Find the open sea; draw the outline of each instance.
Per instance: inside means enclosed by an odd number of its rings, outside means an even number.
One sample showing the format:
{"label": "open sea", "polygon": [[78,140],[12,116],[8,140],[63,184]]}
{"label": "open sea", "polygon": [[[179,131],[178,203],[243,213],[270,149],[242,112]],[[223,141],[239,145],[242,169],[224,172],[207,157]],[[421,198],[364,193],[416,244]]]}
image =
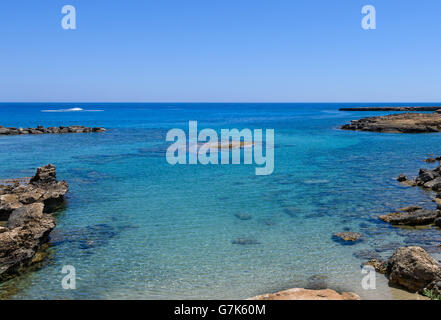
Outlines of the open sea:
{"label": "open sea", "polygon": [[[56,212],[57,225],[53,232],[48,258],[41,268],[0,284],[0,297],[12,299],[243,299],[259,294],[295,287],[328,287],[341,291],[353,291],[365,299],[391,299],[402,297],[402,293],[388,287],[386,277],[377,274],[376,290],[362,290],[361,264],[369,254],[387,259],[399,245],[420,245],[440,259],[441,230],[433,228],[425,231],[392,227],[378,220],[377,216],[405,206],[418,204],[430,208],[435,207],[430,194],[419,189],[401,186],[394,178],[401,174],[416,176],[420,167],[436,167],[423,162],[430,154],[441,155],[441,134],[394,134],[342,131],[337,128],[353,119],[388,113],[374,112],[339,112],[339,107],[426,105],[431,104],[282,104],[260,103],[0,103],[0,125],[18,127],[83,125],[106,127],[106,133],[43,135],[0,136],[0,179],[33,176],[37,167],[51,163],[57,167],[57,178],[66,180],[70,187],[65,207]],[[165,157],[167,131],[172,128],[188,129],[188,120],[198,120],[198,129],[275,129],[275,164],[273,175],[255,176],[255,165],[170,165]],[[347,230],[363,233],[363,241],[351,246],[332,240],[333,233]],[[76,290],[64,290],[61,285],[65,264],[76,268]],[[232,243],[239,238],[250,240],[248,245]],[[250,219],[241,221],[235,214],[247,215]],[[78,107],[84,111],[67,111]]]}

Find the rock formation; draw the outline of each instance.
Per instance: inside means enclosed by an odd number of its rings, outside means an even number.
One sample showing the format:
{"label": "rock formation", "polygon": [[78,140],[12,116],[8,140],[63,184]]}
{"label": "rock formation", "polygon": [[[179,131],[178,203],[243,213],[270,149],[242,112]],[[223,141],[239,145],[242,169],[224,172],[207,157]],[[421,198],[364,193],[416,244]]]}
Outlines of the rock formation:
{"label": "rock formation", "polygon": [[352,120],[350,124],[343,125],[340,129],[347,130],[372,131],[375,132],[402,133],[420,133],[441,132],[441,114],[435,113],[401,113],[399,114],[394,114],[382,116],[370,117],[364,118],[357,120]]}
{"label": "rock formation", "polygon": [[435,219],[441,215],[440,211],[436,210],[430,210],[424,209],[418,208],[420,209],[410,209],[379,216],[380,219],[393,225],[404,225],[413,226],[422,225],[426,225],[434,223]]}
{"label": "rock formation", "polygon": [[399,248],[387,262],[387,273],[389,276],[390,283],[399,285],[407,289],[412,292],[422,292],[430,283],[441,281],[441,265],[424,250],[420,247],[414,246]]}
{"label": "rock formation", "polygon": [[100,127],[88,127],[77,125],[70,126],[64,127],[65,126],[55,127],[50,127],[46,128],[42,126],[38,126],[35,128],[26,128],[6,127],[0,126],[0,135],[13,135],[36,134],[50,134],[73,133],[78,133],[101,132],[105,132],[107,129]]}
{"label": "rock formation", "polygon": [[401,107],[358,107],[340,108],[339,111],[438,111],[441,107],[441,106],[423,106],[409,107],[403,106]]}
{"label": "rock formation", "polygon": [[42,245],[48,242],[50,232],[55,226],[55,221],[53,217],[50,213],[58,206],[64,202],[64,196],[68,190],[68,186],[66,181],[56,181],[56,168],[50,164],[46,166],[38,168],[35,176],[30,179],[29,183],[21,184],[16,182],[11,185],[0,185],[0,236],[0,280],[4,280],[18,273],[31,264],[37,252],[41,249]]}
{"label": "rock formation", "polygon": [[342,240],[345,241],[351,242],[355,242],[361,239],[362,235],[360,233],[352,232],[341,232],[337,233],[333,233],[335,234],[333,236]]}
{"label": "rock formation", "polygon": [[389,277],[389,284],[396,285],[402,287],[411,292],[415,292],[422,293],[426,290],[437,290],[438,284],[441,280],[441,265],[422,248],[417,246],[411,246],[407,247],[400,247],[395,252],[387,261],[382,261],[373,259],[363,264],[373,266],[377,272],[385,274]]}
{"label": "rock formation", "polygon": [[311,290],[300,288],[294,288],[270,294],[264,294],[253,297],[247,300],[360,300],[360,297],[356,294],[351,292],[347,292],[339,293],[331,289],[315,290]]}

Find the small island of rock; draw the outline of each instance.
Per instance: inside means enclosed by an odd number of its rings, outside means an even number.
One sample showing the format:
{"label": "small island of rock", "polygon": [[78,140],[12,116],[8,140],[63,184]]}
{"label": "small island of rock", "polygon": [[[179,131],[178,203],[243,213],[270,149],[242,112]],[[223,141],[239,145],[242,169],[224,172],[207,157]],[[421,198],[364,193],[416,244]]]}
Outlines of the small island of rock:
{"label": "small island of rock", "polygon": [[352,120],[350,124],[343,125],[340,129],[347,130],[371,131],[373,132],[400,133],[422,133],[441,132],[441,114],[437,113],[401,113],[399,114],[394,114],[382,116],[368,117],[357,120]]}
{"label": "small island of rock", "polygon": [[14,135],[37,134],[51,134],[74,133],[80,133],[101,132],[105,132],[107,129],[100,127],[87,127],[78,125],[69,126],[51,127],[46,128],[42,126],[38,126],[35,128],[26,128],[6,127],[0,126],[0,135]]}

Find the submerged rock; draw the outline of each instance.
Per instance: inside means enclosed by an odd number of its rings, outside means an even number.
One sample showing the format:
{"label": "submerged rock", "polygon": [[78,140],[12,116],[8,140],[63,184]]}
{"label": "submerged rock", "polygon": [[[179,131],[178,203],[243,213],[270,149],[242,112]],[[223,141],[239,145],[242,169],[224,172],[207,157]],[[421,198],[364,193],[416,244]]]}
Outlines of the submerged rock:
{"label": "submerged rock", "polygon": [[260,242],[254,239],[242,238],[238,238],[234,240],[233,239],[232,244],[247,245],[253,245],[260,244]]}
{"label": "submerged rock", "polygon": [[360,250],[353,253],[353,256],[359,259],[364,259],[371,260],[375,259],[376,260],[381,260],[382,257],[381,256],[377,251],[369,249],[363,249],[365,250]]}
{"label": "submerged rock", "polygon": [[334,233],[333,237],[336,238],[338,238],[346,242],[355,242],[361,239],[362,235],[360,233],[352,232],[340,232],[338,233]]}
{"label": "submerged rock", "polygon": [[380,260],[382,259],[370,259],[369,261],[364,263],[363,265],[368,265],[372,266],[375,270],[376,271],[382,274],[386,274],[387,273],[387,269],[388,263],[385,261]]}
{"label": "submerged rock", "polygon": [[237,213],[233,215],[235,216],[235,217],[241,220],[248,220],[252,219],[252,216],[250,214],[244,213]]}
{"label": "submerged rock", "polygon": [[80,249],[92,249],[96,247],[100,247],[106,245],[108,241],[118,235],[118,232],[126,228],[132,228],[132,226],[119,226],[120,230],[114,227],[107,224],[98,224],[71,230],[61,230],[57,229],[53,230],[50,234],[50,243],[54,245],[59,245],[67,242],[72,244],[76,244]]}
{"label": "submerged rock", "polygon": [[313,275],[307,279],[307,284],[305,287],[305,289],[310,289],[314,290],[327,289],[328,287],[327,281],[328,277],[325,275]]}
{"label": "submerged rock", "polygon": [[317,290],[310,290],[302,288],[294,288],[270,294],[264,294],[253,297],[247,300],[360,300],[360,297],[356,294],[351,292],[347,292],[339,293],[331,289]]}

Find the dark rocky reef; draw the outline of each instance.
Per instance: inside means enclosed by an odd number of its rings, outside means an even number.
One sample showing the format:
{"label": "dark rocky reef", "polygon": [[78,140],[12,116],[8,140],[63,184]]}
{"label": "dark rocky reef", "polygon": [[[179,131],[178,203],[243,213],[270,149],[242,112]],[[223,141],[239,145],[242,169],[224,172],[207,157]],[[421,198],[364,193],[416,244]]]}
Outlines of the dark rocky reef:
{"label": "dark rocky reef", "polygon": [[74,133],[80,133],[101,132],[105,132],[107,129],[100,127],[88,127],[77,125],[70,126],[64,127],[65,126],[55,127],[50,127],[46,128],[42,126],[38,126],[35,128],[26,128],[6,127],[0,126],[0,135],[13,135],[36,134],[51,134]]}
{"label": "dark rocky reef", "polygon": [[441,114],[437,113],[399,113],[401,114],[396,114],[381,116],[363,118],[358,120],[352,120],[350,124],[343,125],[340,129],[347,130],[370,131],[375,132],[398,133],[426,133],[441,132]]}
{"label": "dark rocky reef", "polygon": [[17,181],[6,185],[0,185],[0,280],[4,280],[9,278],[20,272],[25,268],[33,263],[37,256],[36,255],[44,244],[49,241],[49,234],[55,226],[55,220],[51,214],[57,207],[63,203],[64,197],[68,190],[68,184],[64,181],[57,181],[56,176],[56,166],[50,165],[38,168],[35,176],[30,179],[28,183],[23,184]]}

